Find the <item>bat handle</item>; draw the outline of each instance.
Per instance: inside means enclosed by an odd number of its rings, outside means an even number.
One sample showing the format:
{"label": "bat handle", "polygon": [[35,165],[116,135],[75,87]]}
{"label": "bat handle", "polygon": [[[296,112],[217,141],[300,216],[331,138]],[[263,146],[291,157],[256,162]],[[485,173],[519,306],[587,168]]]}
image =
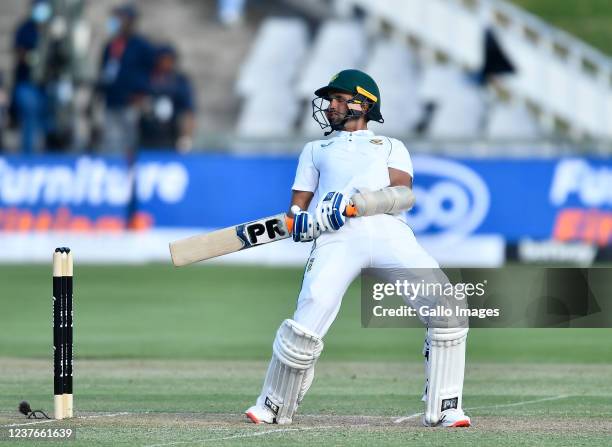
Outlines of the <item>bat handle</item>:
{"label": "bat handle", "polygon": [[285,220],[287,227],[289,230],[291,232],[293,228],[294,218],[287,215],[285,216]]}
{"label": "bat handle", "polygon": [[[344,212],[344,215],[348,217],[357,217],[357,210],[354,204],[348,204]],[[291,217],[287,215],[285,218],[287,228],[292,229],[294,220],[293,217]],[[297,214],[298,211],[299,213],[299,208],[295,206],[291,209],[294,214]],[[297,210],[294,210],[294,207],[298,208]]]}
{"label": "bat handle", "polygon": [[350,217],[356,217],[357,215],[357,210],[355,206],[356,205],[350,204],[346,206],[344,213],[345,216]]}

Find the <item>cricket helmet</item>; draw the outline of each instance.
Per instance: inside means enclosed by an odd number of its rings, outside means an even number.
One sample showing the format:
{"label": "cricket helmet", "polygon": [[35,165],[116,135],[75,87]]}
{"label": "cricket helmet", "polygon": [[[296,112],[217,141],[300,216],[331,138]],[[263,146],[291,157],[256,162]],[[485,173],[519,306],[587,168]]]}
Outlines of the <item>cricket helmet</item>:
{"label": "cricket helmet", "polygon": [[[348,69],[340,72],[333,76],[327,85],[318,89],[314,92],[317,97],[312,100],[313,112],[313,117],[318,124],[324,129],[330,127],[334,130],[339,130],[329,123],[325,114],[328,105],[327,101],[330,95],[334,92],[340,92],[354,95],[349,102],[358,104],[365,103],[369,106],[365,115],[367,120],[376,121],[382,123],[384,122],[381,112],[381,102],[379,89],[375,81],[367,74],[359,70],[353,69]],[[362,114],[350,108],[342,127],[348,119],[360,117]]]}

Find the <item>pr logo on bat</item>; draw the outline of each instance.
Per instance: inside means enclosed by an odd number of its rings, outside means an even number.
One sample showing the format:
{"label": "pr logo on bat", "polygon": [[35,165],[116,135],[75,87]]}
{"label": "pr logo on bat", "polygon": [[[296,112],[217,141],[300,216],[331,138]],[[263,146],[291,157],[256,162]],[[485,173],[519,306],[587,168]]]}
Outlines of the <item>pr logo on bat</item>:
{"label": "pr logo on bat", "polygon": [[247,223],[237,228],[237,236],[243,241],[245,248],[270,242],[276,239],[287,237],[288,231],[283,215],[278,215],[270,218]]}

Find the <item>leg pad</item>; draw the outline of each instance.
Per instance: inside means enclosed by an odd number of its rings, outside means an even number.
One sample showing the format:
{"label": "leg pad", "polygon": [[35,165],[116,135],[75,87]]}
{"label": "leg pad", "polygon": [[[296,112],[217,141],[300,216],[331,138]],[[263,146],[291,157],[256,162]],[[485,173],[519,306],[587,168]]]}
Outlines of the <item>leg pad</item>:
{"label": "leg pad", "polygon": [[437,425],[441,420],[445,411],[450,410],[462,410],[462,393],[464,377],[466,338],[467,338],[468,328],[429,328],[427,333],[426,348],[428,344],[428,351],[426,355],[426,373],[427,377],[426,392],[424,397],[425,405],[425,413],[424,420],[427,425]]}
{"label": "leg pad", "polygon": [[312,382],[314,375],[314,365],[323,350],[323,342],[318,336],[292,320],[287,319],[281,325],[276,335],[273,346],[273,355],[267,373],[262,392],[258,399],[258,405],[266,407],[275,414],[275,421],[279,424],[290,424],[298,406]]}

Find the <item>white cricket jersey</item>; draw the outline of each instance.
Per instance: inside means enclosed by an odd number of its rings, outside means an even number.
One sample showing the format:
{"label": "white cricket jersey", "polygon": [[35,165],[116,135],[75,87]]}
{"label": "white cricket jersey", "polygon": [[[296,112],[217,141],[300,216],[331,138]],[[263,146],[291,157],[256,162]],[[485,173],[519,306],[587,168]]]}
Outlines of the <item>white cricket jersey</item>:
{"label": "white cricket jersey", "polygon": [[413,177],[413,168],[409,152],[401,141],[383,136],[377,136],[370,130],[360,130],[354,132],[340,131],[335,137],[325,140],[317,140],[307,143],[301,153],[294,183],[291,189],[301,191],[309,191],[319,195],[332,191],[339,191],[349,196],[359,191],[372,191],[381,189],[390,185],[388,168],[394,168],[408,173]]}
{"label": "white cricket jersey", "polygon": [[[393,216],[384,214],[346,219],[345,225],[338,231],[325,231],[317,238],[309,257],[296,310],[292,319],[321,337],[325,335],[337,315],[343,295],[351,283],[363,268],[437,268],[438,264],[418,243],[410,227],[406,225],[403,213]],[[405,146],[398,140],[376,135],[367,129],[355,132],[340,132],[334,138],[309,142],[301,152],[293,190],[314,192],[315,196],[310,205],[311,210],[317,203],[317,197],[331,191],[339,191],[349,196],[357,191],[378,190],[390,185],[388,169],[393,168],[406,172],[413,177],[413,168],[410,156]]]}

